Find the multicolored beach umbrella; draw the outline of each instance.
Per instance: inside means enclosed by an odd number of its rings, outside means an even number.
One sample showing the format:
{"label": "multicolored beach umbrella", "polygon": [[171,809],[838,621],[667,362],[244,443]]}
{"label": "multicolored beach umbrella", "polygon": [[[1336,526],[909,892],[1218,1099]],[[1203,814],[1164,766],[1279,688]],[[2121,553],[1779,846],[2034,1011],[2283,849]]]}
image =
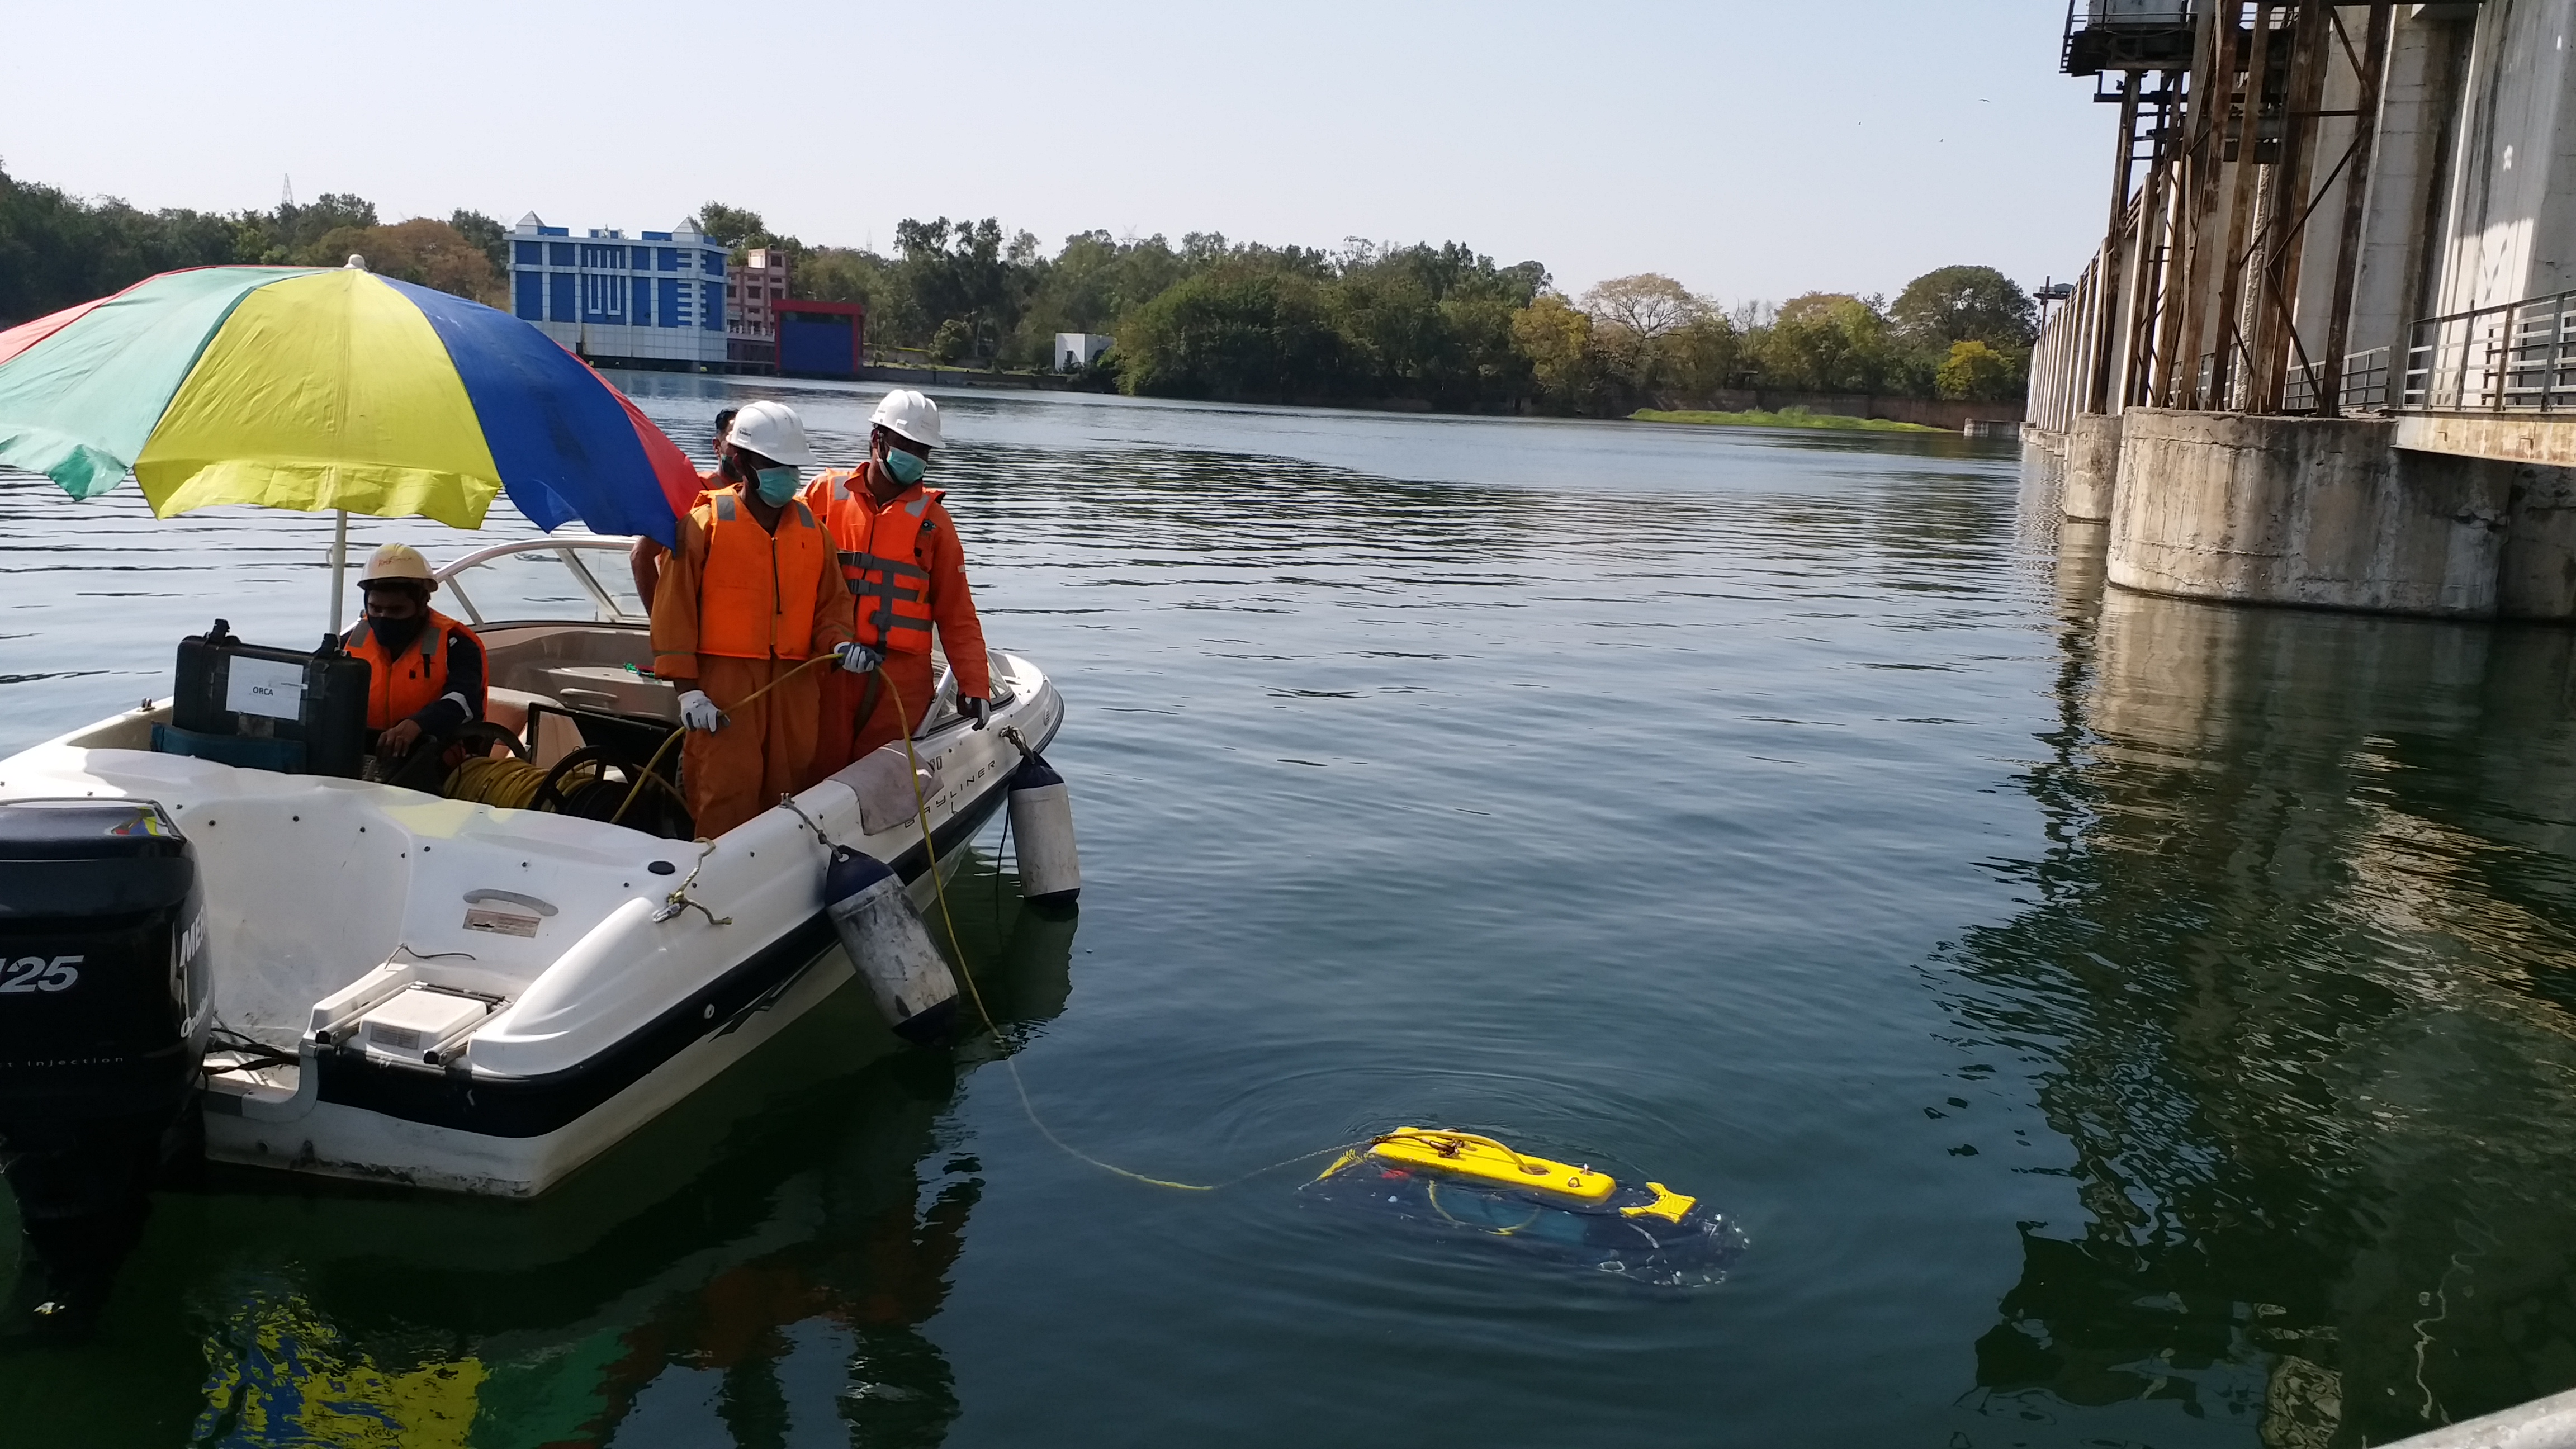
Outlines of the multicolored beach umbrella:
{"label": "multicolored beach umbrella", "polygon": [[577,519],[598,533],[645,534],[671,544],[676,513],[690,505],[702,484],[684,454],[616,389],[539,330],[499,310],[371,272],[350,268],[213,267],[160,274],[113,295],[0,332],[0,462],[50,476],[77,499],[103,495],[130,470],[159,517],[222,504],[433,519],[461,529],[478,529],[495,494],[505,490],[521,512],[547,531]]}

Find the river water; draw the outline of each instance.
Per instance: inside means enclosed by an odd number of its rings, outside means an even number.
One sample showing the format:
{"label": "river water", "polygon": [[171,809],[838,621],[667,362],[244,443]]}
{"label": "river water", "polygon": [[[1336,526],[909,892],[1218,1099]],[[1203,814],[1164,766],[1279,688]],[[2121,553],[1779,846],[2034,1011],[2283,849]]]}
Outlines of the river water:
{"label": "river water", "polygon": [[[2103,591],[2098,535],[2061,530],[2013,451],[1948,439],[1400,417],[971,394],[946,400],[953,447],[940,456],[993,639],[1053,671],[1071,707],[1054,759],[1074,784],[1088,887],[1077,924],[1023,917],[989,853],[962,875],[960,940],[1005,1022],[949,1052],[897,1052],[848,992],[690,1106],[534,1206],[457,1202],[227,1172],[164,1195],[95,1344],[0,1354],[0,1439],[31,1444],[723,1445],[1491,1442],[1885,1445],[2361,1445],[2576,1384],[2576,983],[2567,972],[2576,839],[2569,633],[2201,606]],[[77,507],[37,479],[0,480],[0,752],[166,690],[173,644],[220,613],[255,641],[301,643],[326,605],[319,520],[230,511],[155,523],[131,490]],[[1301,1197],[1309,1164],[1206,1194],[1137,1184],[1066,1156],[1026,1116],[1002,1052],[1057,1137],[1148,1175],[1205,1182],[1404,1123],[1455,1125],[1697,1194],[1736,1218],[1751,1248],[1721,1286],[1673,1292]],[[624,381],[693,450],[722,400],[785,395],[838,454],[863,435],[866,393],[641,375]],[[427,525],[360,521],[363,543],[405,536],[446,557],[469,542]]]}

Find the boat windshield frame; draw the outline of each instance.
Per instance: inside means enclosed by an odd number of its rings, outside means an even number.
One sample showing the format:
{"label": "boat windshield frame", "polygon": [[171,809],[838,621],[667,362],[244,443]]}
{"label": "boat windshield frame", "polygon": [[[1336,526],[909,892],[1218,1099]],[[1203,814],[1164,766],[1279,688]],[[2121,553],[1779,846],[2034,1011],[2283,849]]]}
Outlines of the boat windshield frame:
{"label": "boat windshield frame", "polygon": [[[583,535],[512,540],[478,549],[433,570],[433,576],[463,610],[467,624],[478,629],[506,624],[538,622],[602,625],[650,626],[649,615],[625,610],[617,597],[578,555],[615,553],[622,564],[636,542],[632,537]],[[594,606],[589,618],[565,617],[487,616],[473,596],[470,579],[460,581],[459,576],[495,560],[533,554],[550,554]]]}

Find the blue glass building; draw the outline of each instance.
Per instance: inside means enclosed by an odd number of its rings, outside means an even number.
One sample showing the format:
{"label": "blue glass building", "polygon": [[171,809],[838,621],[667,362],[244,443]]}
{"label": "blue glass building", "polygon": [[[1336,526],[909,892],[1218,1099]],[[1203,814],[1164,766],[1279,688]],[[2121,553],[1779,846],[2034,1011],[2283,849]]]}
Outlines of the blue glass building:
{"label": "blue glass building", "polygon": [[720,370],[728,357],[725,303],[727,248],[708,239],[686,220],[670,231],[643,231],[630,238],[622,231],[595,229],[577,238],[529,213],[509,233],[511,310],[578,354],[594,362]]}

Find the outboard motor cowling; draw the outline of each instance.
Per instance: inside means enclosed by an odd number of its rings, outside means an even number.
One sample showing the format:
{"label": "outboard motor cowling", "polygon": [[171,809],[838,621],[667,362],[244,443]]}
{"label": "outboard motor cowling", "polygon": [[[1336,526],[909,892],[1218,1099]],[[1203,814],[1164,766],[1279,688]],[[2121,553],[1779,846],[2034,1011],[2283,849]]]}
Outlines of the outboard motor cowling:
{"label": "outboard motor cowling", "polygon": [[0,801],[0,1168],[18,1201],[27,1254],[16,1309],[39,1312],[48,1322],[0,1324],[75,1335],[87,1327],[116,1264],[140,1234],[146,1193],[195,1103],[208,1027],[203,890],[192,846],[159,805],[145,801],[84,799]]}

